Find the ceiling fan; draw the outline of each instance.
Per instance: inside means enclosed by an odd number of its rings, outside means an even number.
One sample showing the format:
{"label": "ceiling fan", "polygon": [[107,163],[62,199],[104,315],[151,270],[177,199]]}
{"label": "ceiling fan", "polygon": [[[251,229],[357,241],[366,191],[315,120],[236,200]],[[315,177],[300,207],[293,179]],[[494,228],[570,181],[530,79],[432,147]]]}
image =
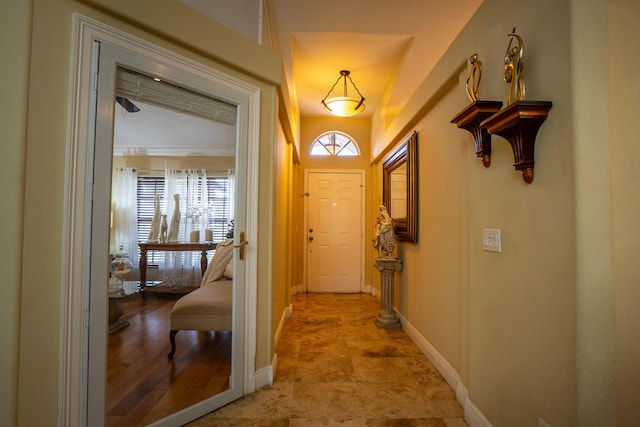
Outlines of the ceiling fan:
{"label": "ceiling fan", "polygon": [[133,113],[138,112],[141,110],[139,108],[128,99],[120,96],[116,96],[115,98],[118,103],[128,112]]}

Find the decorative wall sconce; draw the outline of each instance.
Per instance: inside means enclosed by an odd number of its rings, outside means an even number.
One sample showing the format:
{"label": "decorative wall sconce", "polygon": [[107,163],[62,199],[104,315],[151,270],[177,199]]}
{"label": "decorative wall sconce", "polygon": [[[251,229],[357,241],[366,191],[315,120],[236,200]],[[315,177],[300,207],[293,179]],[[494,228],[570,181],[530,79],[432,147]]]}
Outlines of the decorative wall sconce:
{"label": "decorative wall sconce", "polygon": [[535,140],[538,130],[547,117],[548,113],[552,106],[552,102],[542,101],[517,101],[485,120],[481,123],[481,127],[486,129],[489,133],[498,135],[506,139],[511,146],[514,154],[514,166],[516,170],[520,170],[526,183],[532,183],[534,174],[534,156]]}
{"label": "decorative wall sconce", "polygon": [[469,63],[471,67],[469,74],[466,81],[466,92],[472,103],[454,117],[450,122],[455,124],[460,128],[467,130],[473,135],[475,143],[476,155],[482,159],[482,162],[485,167],[490,167],[491,147],[491,135],[484,129],[480,125],[482,121],[500,110],[503,102],[493,101],[485,101],[479,100],[478,94],[478,90],[482,72],[482,63],[478,59],[478,54],[473,54],[469,59]]}
{"label": "decorative wall sconce", "polygon": [[[534,175],[534,156],[535,140],[538,130],[547,117],[553,103],[546,101],[525,101],[525,85],[522,77],[524,45],[521,37],[516,34],[514,27],[512,33],[508,34],[510,40],[504,57],[505,69],[504,79],[509,85],[508,106],[500,111],[482,121],[480,126],[490,133],[495,134],[507,139],[512,148],[514,155],[514,166],[516,170],[520,170],[526,183],[532,183]],[[513,40],[517,40],[517,45],[512,47]]]}
{"label": "decorative wall sconce", "polygon": [[501,109],[502,102],[496,101],[475,101],[463,110],[451,120],[451,123],[455,123],[458,127],[467,130],[473,135],[475,143],[476,156],[481,158],[484,166],[489,168],[491,161],[491,135],[487,130],[481,127],[481,122]]}
{"label": "decorative wall sconce", "polygon": [[466,92],[472,103],[454,117],[451,121],[461,128],[468,130],[474,137],[476,148],[476,155],[481,158],[485,167],[490,167],[491,145],[491,134],[499,135],[508,141],[514,154],[514,169],[521,171],[525,183],[532,183],[534,175],[534,163],[535,141],[539,128],[546,119],[553,103],[546,101],[525,101],[525,84],[522,76],[523,66],[524,43],[513,27],[512,33],[508,34],[509,41],[504,58],[505,69],[504,80],[509,83],[508,106],[501,110],[502,103],[495,101],[482,101],[478,99],[478,88],[481,76],[482,65],[475,53],[469,59],[471,69],[466,82]]}
{"label": "decorative wall sconce", "polygon": [[[364,111],[365,107],[364,103],[365,99],[361,94],[350,77],[350,71],[346,70],[342,70],[339,77],[326,95],[321,101],[326,111],[336,116],[343,117],[349,117],[360,113]],[[343,96],[334,96],[330,98],[329,97],[334,89],[341,79],[343,80]],[[347,78],[357,93],[360,98],[353,97],[349,97],[347,85]]]}

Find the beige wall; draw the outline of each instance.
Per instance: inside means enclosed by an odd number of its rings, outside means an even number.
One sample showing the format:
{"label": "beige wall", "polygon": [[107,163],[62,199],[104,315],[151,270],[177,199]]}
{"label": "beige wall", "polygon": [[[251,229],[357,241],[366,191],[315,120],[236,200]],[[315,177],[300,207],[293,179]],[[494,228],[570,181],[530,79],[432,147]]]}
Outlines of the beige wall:
{"label": "beige wall", "polygon": [[0,222],[5,225],[4,243],[0,249],[0,265],[3,272],[3,296],[0,302],[0,322],[3,326],[0,332],[0,340],[3,344],[0,356],[0,424],[11,425],[15,424],[17,403],[19,327],[22,271],[23,244],[22,239],[24,206],[23,205],[26,131],[27,117],[29,66],[29,47],[31,35],[31,1],[3,2],[0,7],[0,49],[3,53],[1,89],[7,100],[0,108],[0,129],[2,129],[2,142],[0,146],[0,156],[3,160],[3,166],[0,170],[0,181],[6,184],[3,193],[3,202],[0,206]]}
{"label": "beige wall", "polygon": [[[486,0],[383,136],[375,135],[373,156],[380,162],[386,141],[399,142],[412,130],[418,130],[419,176],[419,236],[417,244],[400,244],[400,255],[404,260],[404,270],[399,276],[397,304],[400,311],[459,374],[471,400],[494,425],[536,425],[539,416],[552,425],[576,425],[576,310],[574,197],[569,66],[568,2],[546,1],[507,2]],[[508,85],[503,81],[503,56],[508,40],[507,35],[514,26],[524,39],[527,99],[552,101],[554,105],[537,138],[535,180],[527,185],[513,167],[513,154],[507,141],[494,135],[491,167],[486,169],[475,155],[472,134],[458,128],[449,121],[470,102],[465,94],[466,58],[477,52],[484,67],[480,90],[481,99],[506,101]],[[499,228],[502,232],[502,254],[482,251],[483,228]]]}
{"label": "beige wall", "polygon": [[632,40],[639,40],[640,3],[633,0],[612,0],[607,3],[607,24],[609,38],[607,49],[610,58],[608,71],[610,115],[610,165],[612,176],[613,269],[613,277],[615,297],[615,325],[616,401],[617,425],[630,426],[637,423],[638,398],[636,389],[640,381],[640,372],[637,357],[640,352],[640,341],[637,336],[640,329],[640,290],[637,268],[637,255],[640,251],[640,241],[638,220],[640,216],[640,169],[637,164],[640,157],[640,145],[637,138],[640,133],[640,92],[637,81],[638,71],[626,72],[640,69],[640,56],[630,55],[625,46]]}
{"label": "beige wall", "polygon": [[[638,59],[625,48],[637,33],[638,4],[631,1],[531,1],[511,2],[486,0],[386,132],[372,135],[372,155],[378,176],[384,152],[415,128],[419,135],[419,242],[415,245],[401,243],[400,252],[406,263],[397,290],[399,310],[459,373],[471,400],[494,425],[535,425],[539,416],[551,425],[633,425],[637,402],[634,389],[640,374],[636,361],[640,318],[636,309],[640,296],[633,259],[640,244],[636,223],[640,207],[635,166],[638,150],[634,141],[638,103],[634,67]],[[535,181],[527,186],[513,168],[513,153],[504,139],[494,136],[492,164],[487,170],[475,156],[471,135],[448,122],[470,102],[465,96],[466,58],[477,52],[485,65],[479,97],[506,102],[507,86],[502,80],[502,56],[508,40],[506,35],[514,25],[524,40],[527,99],[553,101],[553,107],[536,140]],[[481,251],[482,228],[501,228],[503,251],[499,254]]]}
{"label": "beige wall", "polygon": [[[274,230],[272,250],[279,262],[274,263],[272,306],[272,330],[277,331],[281,324],[285,310],[289,305],[291,300],[291,281],[292,277],[291,262],[292,257],[291,250],[292,236],[291,201],[293,161],[292,155],[293,145],[286,143],[282,127],[278,126],[275,150],[276,154],[275,161],[276,165],[275,169],[274,216],[273,230]],[[275,340],[277,336],[273,335],[271,344],[275,352],[276,344]]]}

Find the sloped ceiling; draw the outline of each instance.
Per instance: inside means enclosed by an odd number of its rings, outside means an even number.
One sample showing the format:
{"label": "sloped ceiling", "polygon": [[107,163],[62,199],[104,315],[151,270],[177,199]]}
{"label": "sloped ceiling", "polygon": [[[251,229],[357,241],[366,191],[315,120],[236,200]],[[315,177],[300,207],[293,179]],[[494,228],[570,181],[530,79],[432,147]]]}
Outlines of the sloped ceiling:
{"label": "sloped ceiling", "polygon": [[[259,43],[270,45],[282,57],[289,93],[293,95],[292,104],[299,109],[301,117],[328,117],[320,103],[339,76],[340,69],[348,69],[356,85],[365,98],[366,110],[358,117],[369,117],[376,108],[381,108],[385,117],[392,117],[398,113],[416,89],[426,77],[466,23],[481,4],[481,0],[214,0],[178,0],[203,14]],[[223,144],[220,132],[235,136],[235,130],[201,127],[203,134],[197,134],[197,129],[181,130],[182,126],[190,125],[190,119],[186,120],[177,113],[156,117],[152,116],[153,108],[143,114],[136,113],[127,118],[131,123],[116,122],[116,146],[125,149],[120,143],[133,135],[135,126],[142,126],[152,135],[145,138],[146,147],[139,147],[149,153],[154,151],[152,146],[174,146],[179,140],[185,152],[200,153],[216,151],[211,144]],[[135,123],[144,120],[142,125]]]}
{"label": "sloped ceiling", "polygon": [[385,115],[395,115],[425,78],[466,23],[481,4],[481,0],[324,0],[264,0],[274,49],[281,54],[289,84],[289,93],[296,94],[301,116],[327,116],[320,103],[343,68],[350,70],[352,79],[366,99],[367,108],[363,116],[369,115],[377,108],[383,108]]}

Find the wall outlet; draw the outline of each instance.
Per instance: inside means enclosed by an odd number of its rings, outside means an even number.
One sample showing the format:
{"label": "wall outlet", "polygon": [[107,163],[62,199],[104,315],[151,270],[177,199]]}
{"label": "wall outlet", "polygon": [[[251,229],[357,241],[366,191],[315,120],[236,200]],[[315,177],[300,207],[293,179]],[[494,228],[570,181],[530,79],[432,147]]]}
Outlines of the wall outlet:
{"label": "wall outlet", "polygon": [[483,250],[487,251],[491,251],[501,253],[501,233],[500,229],[483,229]]}

